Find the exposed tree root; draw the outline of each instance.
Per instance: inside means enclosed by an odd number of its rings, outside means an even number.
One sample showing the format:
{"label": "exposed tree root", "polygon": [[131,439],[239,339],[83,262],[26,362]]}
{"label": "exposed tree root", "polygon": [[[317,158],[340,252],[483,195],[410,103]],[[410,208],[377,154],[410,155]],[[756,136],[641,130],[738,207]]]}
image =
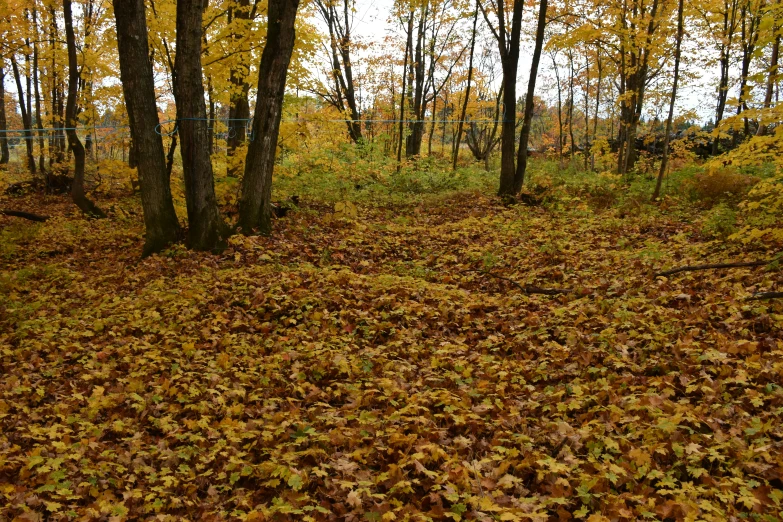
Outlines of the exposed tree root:
{"label": "exposed tree root", "polygon": [[44,222],[49,219],[49,216],[44,216],[25,212],[6,209],[0,209],[0,214],[8,216],[17,217],[33,221],[40,222]]}
{"label": "exposed tree root", "polygon": [[777,259],[768,260],[747,262],[726,263],[694,265],[680,267],[668,270],[655,274],[655,277],[668,276],[682,272],[695,271],[714,269],[724,269],[748,267],[766,266]]}
{"label": "exposed tree root", "polygon": [[746,300],[750,301],[755,300],[763,300],[770,299],[783,298],[783,292],[759,292],[754,294]]}

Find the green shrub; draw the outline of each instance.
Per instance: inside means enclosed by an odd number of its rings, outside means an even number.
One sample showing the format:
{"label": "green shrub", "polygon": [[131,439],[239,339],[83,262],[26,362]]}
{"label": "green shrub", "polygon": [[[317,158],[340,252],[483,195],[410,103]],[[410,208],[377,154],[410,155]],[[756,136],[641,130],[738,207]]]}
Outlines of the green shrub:
{"label": "green shrub", "polygon": [[718,238],[725,240],[736,231],[737,215],[726,203],[720,203],[711,210],[706,217],[702,229],[702,233],[706,236]]}
{"label": "green shrub", "polygon": [[738,201],[760,180],[756,177],[742,174],[731,168],[724,168],[696,174],[685,184],[692,199],[711,207],[721,202],[729,202],[734,203]]}

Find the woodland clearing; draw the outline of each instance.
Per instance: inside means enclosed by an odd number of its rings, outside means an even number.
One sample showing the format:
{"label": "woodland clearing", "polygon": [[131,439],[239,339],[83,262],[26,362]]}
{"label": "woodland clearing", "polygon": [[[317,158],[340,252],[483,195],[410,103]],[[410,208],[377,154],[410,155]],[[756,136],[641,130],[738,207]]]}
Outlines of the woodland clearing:
{"label": "woodland clearing", "polygon": [[[656,272],[684,265],[773,258],[779,244],[722,241],[705,235],[703,214],[688,202],[669,197],[658,207],[646,203],[602,205],[583,195],[563,192],[539,206],[504,206],[481,190],[453,190],[407,202],[346,202],[337,206],[307,196],[268,236],[234,236],[222,255],[194,252],[177,245],[140,261],[143,227],[138,200],[126,196],[100,200],[110,218],[91,221],[64,198],[32,194],[11,198],[14,208],[52,216],[42,224],[1,216],[0,295],[0,518],[24,520],[104,519],[385,520],[780,520],[783,498],[783,306],[780,300],[747,300],[781,282],[777,266],[687,272],[656,278]],[[525,294],[519,286],[573,290],[560,296]]]}

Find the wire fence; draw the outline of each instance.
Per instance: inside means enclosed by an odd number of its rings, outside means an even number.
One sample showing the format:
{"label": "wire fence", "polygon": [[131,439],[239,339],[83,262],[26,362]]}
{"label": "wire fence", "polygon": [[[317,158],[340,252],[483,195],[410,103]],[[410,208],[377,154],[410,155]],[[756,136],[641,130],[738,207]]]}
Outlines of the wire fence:
{"label": "wire fence", "polygon": [[[427,149],[431,150],[435,132],[442,148],[453,143],[458,125],[463,124],[466,133],[471,125],[492,126],[502,124],[503,120],[479,119],[396,119],[380,118],[356,120],[326,118],[298,117],[281,119],[280,145],[284,150],[295,141],[307,141],[311,134],[305,127],[315,127],[331,126],[330,142],[348,142],[349,136],[346,127],[358,125],[364,143],[385,143],[385,152],[393,155],[392,142],[398,143],[401,123],[404,138],[410,135],[414,126],[420,126]],[[75,131],[87,150],[90,160],[113,159],[127,160],[131,144],[130,127],[126,124],[105,124],[79,127],[64,127],[20,128],[0,130],[0,141],[5,141],[9,148],[11,161],[24,162],[26,157],[51,156],[56,151],[67,151],[66,131]],[[249,142],[254,140],[253,118],[176,118],[162,121],[155,126],[154,131],[163,138],[168,148],[182,121],[204,121],[208,125],[200,127],[199,132],[205,132],[212,153],[228,152],[230,146],[229,142],[239,137]],[[293,125],[293,130],[285,126]]]}

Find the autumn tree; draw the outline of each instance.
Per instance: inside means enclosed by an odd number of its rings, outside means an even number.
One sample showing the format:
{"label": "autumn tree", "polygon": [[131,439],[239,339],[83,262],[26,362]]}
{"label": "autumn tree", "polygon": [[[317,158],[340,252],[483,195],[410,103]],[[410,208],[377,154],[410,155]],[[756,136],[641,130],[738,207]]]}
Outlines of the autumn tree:
{"label": "autumn tree", "polygon": [[740,0],[719,0],[707,2],[693,2],[692,6],[696,14],[693,18],[696,23],[704,34],[704,39],[712,43],[714,49],[717,53],[717,57],[709,56],[706,60],[709,65],[717,61],[719,67],[719,72],[715,110],[714,114],[715,136],[712,143],[712,154],[717,154],[719,141],[718,129],[723,118],[728,96],[730,77],[731,55],[735,41],[740,12]]}
{"label": "autumn tree", "polygon": [[5,76],[4,59],[0,59],[0,165],[4,165],[8,163],[10,158],[7,135],[7,122],[5,106]]}
{"label": "autumn tree", "polygon": [[189,228],[187,235],[188,245],[195,250],[219,251],[225,246],[227,231],[218,210],[214,187],[213,169],[209,152],[208,127],[202,74],[201,53],[203,36],[202,17],[206,0],[178,0],[176,8],[176,52],[173,83],[177,110],[177,126],[181,142],[181,150]]}
{"label": "autumn tree", "polygon": [[[740,30],[741,66],[736,113],[737,117],[744,111],[748,111],[748,99],[750,95],[748,85],[751,63],[754,56],[760,33],[760,25],[767,0],[742,0],[740,4]],[[743,117],[743,129],[745,137],[751,136],[749,118]],[[737,145],[739,133],[733,132],[733,146]]]}
{"label": "autumn tree", "polygon": [[237,52],[231,64],[229,76],[230,87],[228,121],[227,151],[229,158],[228,172],[230,176],[238,176],[241,171],[241,164],[237,160],[236,155],[239,148],[245,145],[247,137],[246,132],[247,123],[250,118],[249,92],[250,88],[249,78],[250,66],[250,57],[249,40],[252,20],[256,13],[258,4],[257,0],[251,5],[250,0],[231,0],[227,9],[227,21],[230,28],[230,37],[233,50]]}
{"label": "autumn tree", "polygon": [[268,6],[268,20],[267,39],[261,57],[259,68],[258,91],[253,121],[253,138],[248,147],[239,208],[239,226],[244,234],[250,234],[257,231],[263,234],[271,233],[271,188],[287,73],[295,43],[295,31],[294,27],[299,0],[270,0]]}
{"label": "autumn tree", "polygon": [[459,118],[457,132],[454,144],[452,158],[452,170],[456,170],[459,153],[459,149],[470,97],[471,85],[473,77],[473,64],[475,49],[476,38],[477,36],[476,31],[479,11],[478,0],[477,1],[473,15],[473,20],[470,43],[469,59],[466,86],[461,112]]}
{"label": "autumn tree", "polygon": [[[522,185],[522,180],[517,178],[517,173],[515,168],[516,118],[516,82],[519,56],[522,16],[524,4],[523,0],[512,0],[510,6],[506,0],[488,0],[489,6],[485,6],[480,0],[479,5],[486,22],[496,40],[501,60],[503,75],[503,101],[501,151],[501,168],[498,195],[503,196],[513,196],[518,192],[516,187]],[[495,16],[496,24],[490,20],[489,12]]]}
{"label": "autumn tree", "polygon": [[74,202],[85,214],[97,217],[106,217],[102,210],[86,196],[85,187],[85,166],[86,156],[84,147],[79,138],[76,130],[78,122],[77,93],[80,78],[78,64],[72,13],[72,0],[63,0],[64,21],[68,54],[68,93],[65,112],[66,124],[66,132],[69,146],[74,156],[75,166],[71,189],[71,195]]}
{"label": "autumn tree", "polygon": [[663,178],[666,172],[669,150],[670,139],[672,128],[672,124],[674,113],[674,107],[676,99],[679,78],[679,74],[681,47],[684,31],[684,15],[683,17],[684,5],[683,0],[679,0],[677,12],[677,27],[674,62],[673,82],[668,114],[664,138],[662,157],[655,188],[652,198],[654,202],[659,197]]}
{"label": "autumn tree", "polygon": [[515,193],[520,191],[524,180],[526,171],[528,154],[528,144],[533,117],[535,88],[540,60],[544,41],[545,30],[547,19],[547,0],[539,0],[539,12],[537,21],[535,41],[525,101],[525,107],[520,135],[515,176],[514,181],[514,189]]}
{"label": "autumn tree", "polygon": [[762,112],[758,124],[757,136],[765,136],[769,131],[769,114],[772,107],[772,98],[779,75],[778,65],[781,39],[781,35],[779,29],[782,17],[781,8],[783,4],[782,0],[777,0],[773,9],[770,10],[771,14],[771,52],[769,64],[767,68],[767,78]]}
{"label": "autumn tree", "polygon": [[340,112],[346,115],[346,123],[349,136],[354,143],[359,143],[362,138],[360,115],[357,99],[352,57],[354,44],[352,33],[353,18],[355,10],[355,0],[314,0],[317,10],[328,31],[328,50],[331,69],[328,74],[331,78],[330,87],[327,91],[318,93]]}
{"label": "autumn tree", "polygon": [[[24,129],[24,139],[27,156],[27,163],[29,171],[34,175],[36,172],[36,166],[33,149],[32,121],[30,92],[31,88],[31,80],[28,66],[26,78],[26,92],[23,86],[21,72],[14,53],[11,53],[10,59],[14,76],[22,121]],[[24,51],[25,62],[29,64],[29,37],[24,42]]]}
{"label": "autumn tree", "polygon": [[473,95],[468,104],[465,120],[465,141],[474,159],[484,164],[485,170],[490,171],[490,157],[497,147],[501,138],[499,133],[502,116],[503,83],[496,76],[498,54],[491,49],[494,44],[486,45],[482,41],[482,49],[479,53],[474,70],[474,82]]}
{"label": "autumn tree", "polygon": [[146,234],[143,256],[160,251],[167,245],[177,240],[180,234],[179,223],[174,210],[161,135],[155,131],[159,123],[155,97],[155,90],[152,66],[149,55],[145,7],[143,0],[113,0],[122,86],[129,119],[132,141],[136,156]]}

